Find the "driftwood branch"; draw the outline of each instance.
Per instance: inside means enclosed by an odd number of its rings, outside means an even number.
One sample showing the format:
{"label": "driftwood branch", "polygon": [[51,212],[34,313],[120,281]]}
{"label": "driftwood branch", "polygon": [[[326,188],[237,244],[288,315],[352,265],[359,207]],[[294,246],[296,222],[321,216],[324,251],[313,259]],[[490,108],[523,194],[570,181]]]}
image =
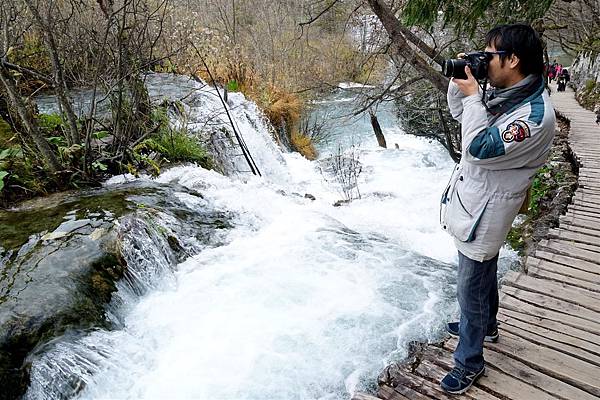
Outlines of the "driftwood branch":
{"label": "driftwood branch", "polygon": [[[262,176],[251,154],[250,153],[240,132],[236,129],[235,124],[227,107],[227,104],[224,100],[219,91],[217,83],[213,76],[211,71],[203,56],[201,54],[195,45],[192,42],[191,45],[194,49],[197,55],[200,59],[204,66],[209,76],[226,113],[228,118],[234,134],[242,151],[244,157],[250,168],[252,173],[256,175]],[[195,80],[201,82],[201,80],[197,76],[193,75],[192,76]]]}

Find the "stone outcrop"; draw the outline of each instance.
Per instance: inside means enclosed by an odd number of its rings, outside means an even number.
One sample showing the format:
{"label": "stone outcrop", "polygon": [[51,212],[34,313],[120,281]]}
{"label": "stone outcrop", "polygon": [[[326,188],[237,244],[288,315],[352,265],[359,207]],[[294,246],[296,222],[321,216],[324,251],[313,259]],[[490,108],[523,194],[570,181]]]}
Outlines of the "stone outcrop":
{"label": "stone outcrop", "polygon": [[[162,185],[149,182],[138,182],[76,194],[64,193],[30,202],[15,210],[0,213],[0,303],[0,399],[12,399],[20,397],[28,387],[31,354],[53,339],[64,334],[99,328],[110,329],[120,322],[108,316],[107,304],[122,301],[114,296],[119,285],[135,295],[144,294],[159,277],[179,262],[209,246],[219,244],[219,230],[229,227],[227,215],[214,210],[199,194],[174,184]],[[181,197],[194,198],[195,202],[183,201]]]}

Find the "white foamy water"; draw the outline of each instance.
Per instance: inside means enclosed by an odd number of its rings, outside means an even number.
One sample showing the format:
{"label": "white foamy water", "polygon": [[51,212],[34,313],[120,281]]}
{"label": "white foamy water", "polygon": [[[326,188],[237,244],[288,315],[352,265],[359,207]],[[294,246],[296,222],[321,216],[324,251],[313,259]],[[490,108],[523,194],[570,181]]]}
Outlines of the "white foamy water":
{"label": "white foamy water", "polygon": [[[362,197],[338,208],[331,205],[342,197],[333,179],[320,169],[320,162],[310,162],[296,154],[260,155],[274,149],[249,148],[261,160],[277,160],[278,165],[263,165],[265,171],[279,171],[271,177],[250,177],[245,181],[233,179],[194,166],[178,167],[163,173],[158,179],[163,183],[175,182],[203,193],[203,200],[180,192],[180,199],[199,209],[208,202],[218,210],[229,211],[234,217],[224,245],[208,249],[178,265],[172,275],[159,278],[169,281],[138,298],[129,297],[121,329],[109,331],[102,330],[61,339],[34,363],[28,398],[52,398],[51,389],[61,392],[61,386],[78,387],[81,399],[348,399],[354,390],[372,387],[377,374],[390,361],[404,357],[408,341],[438,339],[443,322],[455,311],[454,295],[456,251],[450,238],[438,227],[438,199],[453,165],[440,145],[404,134],[389,121],[384,129],[389,144],[398,143],[400,149],[380,149],[363,124],[353,125],[362,170],[357,181]],[[242,129],[249,143],[261,143],[250,136],[269,133],[251,129],[250,124]],[[506,268],[514,256],[501,259],[502,268]],[[305,192],[314,195],[314,201],[304,197]]]}

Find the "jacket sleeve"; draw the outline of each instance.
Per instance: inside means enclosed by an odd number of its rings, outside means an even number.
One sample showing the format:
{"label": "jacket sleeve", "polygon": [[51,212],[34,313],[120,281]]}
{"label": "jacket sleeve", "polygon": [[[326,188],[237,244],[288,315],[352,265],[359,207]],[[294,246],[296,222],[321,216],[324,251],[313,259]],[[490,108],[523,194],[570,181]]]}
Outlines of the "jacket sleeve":
{"label": "jacket sleeve", "polygon": [[484,168],[495,170],[512,169],[526,166],[546,155],[550,148],[554,132],[554,115],[544,115],[546,111],[543,99],[540,97],[532,103],[522,106],[511,114],[505,122],[488,127],[487,111],[476,94],[463,99],[463,112],[462,139],[463,157],[466,162],[480,166]]}
{"label": "jacket sleeve", "polygon": [[462,118],[463,109],[463,105],[462,101],[465,96],[451,78],[448,88],[447,96],[447,100],[452,117],[460,123]]}

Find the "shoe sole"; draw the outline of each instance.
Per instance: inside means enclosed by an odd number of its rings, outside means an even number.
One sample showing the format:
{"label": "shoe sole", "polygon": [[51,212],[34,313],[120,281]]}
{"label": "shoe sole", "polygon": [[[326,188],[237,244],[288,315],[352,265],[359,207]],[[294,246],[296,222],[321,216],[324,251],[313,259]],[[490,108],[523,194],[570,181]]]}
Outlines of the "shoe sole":
{"label": "shoe sole", "polygon": [[457,395],[462,394],[466,392],[476,383],[479,378],[485,374],[485,366],[481,371],[473,380],[468,386],[460,390],[455,391],[449,390],[445,388],[442,385],[441,387],[445,392],[450,394]]}

